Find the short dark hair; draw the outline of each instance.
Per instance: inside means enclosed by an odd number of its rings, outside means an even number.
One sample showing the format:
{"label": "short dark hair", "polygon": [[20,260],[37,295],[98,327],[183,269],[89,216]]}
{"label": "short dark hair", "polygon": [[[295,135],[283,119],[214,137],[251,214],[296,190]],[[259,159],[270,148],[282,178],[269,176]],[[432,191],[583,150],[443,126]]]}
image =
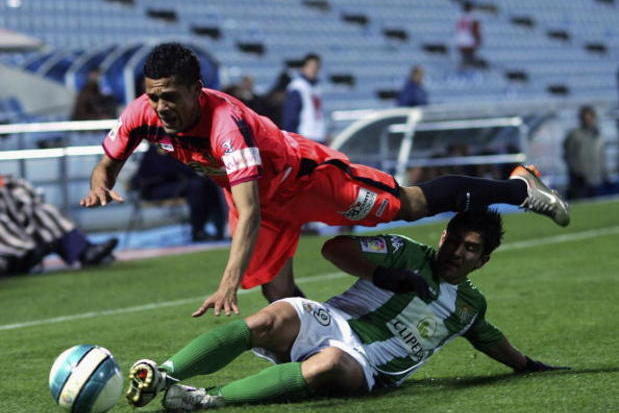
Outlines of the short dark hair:
{"label": "short dark hair", "polygon": [[321,62],[321,58],[318,54],[314,53],[307,53],[302,60],[302,64],[303,66],[307,64],[310,60],[315,60],[319,63]]}
{"label": "short dark hair", "polygon": [[480,233],[483,240],[484,247],[483,254],[488,255],[498,247],[501,243],[504,232],[501,215],[494,209],[485,208],[485,209],[474,211],[460,212],[453,217],[449,222],[447,226],[447,233],[453,233],[461,231],[474,231]]}
{"label": "short dark hair", "polygon": [[146,59],[144,66],[144,76],[151,79],[158,79],[170,77],[175,77],[175,80],[184,84],[189,85],[200,80],[201,76],[200,62],[194,52],[179,43],[164,43],[157,46],[150,52]]}
{"label": "short dark hair", "polygon": [[579,118],[582,119],[586,113],[589,113],[594,115],[595,116],[596,116],[596,112],[594,107],[590,105],[581,105],[579,109]]}

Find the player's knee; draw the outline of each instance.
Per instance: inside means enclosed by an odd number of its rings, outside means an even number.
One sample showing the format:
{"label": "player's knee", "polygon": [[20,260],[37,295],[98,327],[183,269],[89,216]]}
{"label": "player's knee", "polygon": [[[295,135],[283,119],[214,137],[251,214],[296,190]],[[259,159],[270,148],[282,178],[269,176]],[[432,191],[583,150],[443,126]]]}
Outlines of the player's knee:
{"label": "player's knee", "polygon": [[363,372],[360,365],[353,358],[343,351],[337,348],[329,348],[322,351],[316,356],[312,358],[303,364],[303,373],[308,385],[315,390],[356,391],[363,387],[364,379]]}
{"label": "player's knee", "polygon": [[297,313],[292,306],[285,302],[279,302],[270,305],[245,320],[251,333],[251,342],[253,347],[261,347],[276,351],[283,351],[287,350],[298,333],[300,324]]}
{"label": "player's knee", "polygon": [[263,310],[247,318],[246,321],[248,327],[251,333],[252,339],[252,344],[257,345],[263,341],[265,337],[269,337],[274,331],[277,323],[277,316],[273,312],[264,310]]}

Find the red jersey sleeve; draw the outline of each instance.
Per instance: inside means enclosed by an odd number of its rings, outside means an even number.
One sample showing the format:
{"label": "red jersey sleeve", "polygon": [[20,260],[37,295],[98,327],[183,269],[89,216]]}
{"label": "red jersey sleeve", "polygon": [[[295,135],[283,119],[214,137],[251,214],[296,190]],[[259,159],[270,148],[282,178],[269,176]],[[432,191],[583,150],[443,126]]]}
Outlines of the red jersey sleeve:
{"label": "red jersey sleeve", "polygon": [[105,154],[114,160],[126,160],[140,143],[142,138],[136,133],[131,133],[135,130],[140,127],[141,113],[141,101],[138,99],[130,104],[122,113],[118,120],[116,125],[110,130],[104,139],[102,144]]}
{"label": "red jersey sleeve", "polygon": [[260,178],[262,174],[262,162],[259,148],[257,146],[253,130],[249,123],[245,121],[242,117],[234,114],[224,114],[214,119],[214,128],[216,132],[212,150],[215,156],[221,158],[226,170],[230,186]]}

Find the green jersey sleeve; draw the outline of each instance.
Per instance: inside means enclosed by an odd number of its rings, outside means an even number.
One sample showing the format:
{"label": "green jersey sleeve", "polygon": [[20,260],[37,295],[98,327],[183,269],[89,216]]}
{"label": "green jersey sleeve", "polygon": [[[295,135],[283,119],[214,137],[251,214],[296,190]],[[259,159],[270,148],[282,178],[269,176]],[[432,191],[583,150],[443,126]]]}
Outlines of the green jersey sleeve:
{"label": "green jersey sleeve", "polygon": [[471,327],[466,332],[463,336],[478,350],[483,351],[490,346],[491,346],[502,340],[504,336],[500,330],[484,318],[487,309],[487,305],[484,298],[483,306],[483,310],[479,313],[477,318]]}
{"label": "green jersey sleeve", "polygon": [[375,236],[357,236],[353,237],[358,243],[364,257],[374,264],[383,266],[388,268],[407,269],[420,269],[428,267],[435,252],[433,248],[415,241],[407,237],[393,234],[383,234]]}

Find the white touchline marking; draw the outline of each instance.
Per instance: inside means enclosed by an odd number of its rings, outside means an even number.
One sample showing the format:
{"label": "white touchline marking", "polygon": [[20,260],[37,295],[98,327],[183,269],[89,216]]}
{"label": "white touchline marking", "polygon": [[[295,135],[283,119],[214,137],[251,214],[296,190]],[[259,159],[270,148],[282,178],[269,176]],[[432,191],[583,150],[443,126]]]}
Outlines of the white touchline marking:
{"label": "white touchline marking", "polygon": [[[204,299],[204,295],[190,298],[148,304],[109,310],[96,311],[70,315],[11,324],[0,325],[0,331],[14,330],[34,326],[58,323],[68,321],[136,312],[183,305],[195,302]],[[608,235],[619,234],[619,226],[613,226],[608,228],[584,231],[562,235],[558,235],[544,238],[508,243],[500,247],[495,253],[544,245],[568,242]],[[348,276],[342,272],[333,272],[316,276],[297,278],[297,283],[310,283],[320,281],[342,278]],[[255,288],[247,290],[239,290],[237,294],[241,295],[258,292],[260,288]]]}
{"label": "white touchline marking", "polygon": [[500,247],[496,252],[527,248],[543,245],[575,241],[592,238],[600,236],[619,234],[619,226],[616,226],[607,228],[591,230],[560,235],[537,239],[533,239],[525,241],[512,242]]}
{"label": "white touchline marking", "polygon": [[[38,320],[29,321],[20,323],[0,325],[0,331],[7,330],[12,330],[27,327],[47,324],[51,324],[81,319],[94,318],[104,316],[122,314],[183,305],[203,300],[206,296],[199,296],[195,297],[170,301],[153,303],[142,305],[122,308],[109,310],[96,311],[84,313]],[[345,277],[346,274],[341,272],[333,272],[311,277],[298,278],[296,283],[306,283]],[[242,295],[256,292],[260,289],[256,287],[248,290],[239,290],[237,295]]]}

